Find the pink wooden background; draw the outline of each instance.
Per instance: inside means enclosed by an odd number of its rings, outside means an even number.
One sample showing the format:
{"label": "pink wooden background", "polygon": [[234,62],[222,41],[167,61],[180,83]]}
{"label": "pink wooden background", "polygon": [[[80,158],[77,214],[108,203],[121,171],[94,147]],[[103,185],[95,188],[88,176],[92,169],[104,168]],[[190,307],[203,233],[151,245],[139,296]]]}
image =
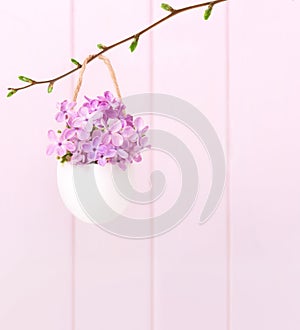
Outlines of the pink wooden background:
{"label": "pink wooden background", "polygon": [[[0,329],[11,330],[27,329],[36,330],[115,330],[120,329],[141,330],[190,329],[233,330],[274,329],[297,330],[300,325],[300,262],[300,173],[299,90],[300,86],[299,1],[236,1],[216,6],[210,20],[206,22],[202,19],[203,9],[183,14],[162,25],[143,37],[135,53],[131,54],[126,45],[113,50],[108,54],[115,66],[124,95],[148,92],[166,93],[183,98],[201,109],[214,126],[224,146],[229,161],[226,193],[218,210],[206,225],[198,226],[197,219],[203,202],[200,198],[188,218],[176,229],[156,239],[141,241],[119,239],[95,227],[78,222],[68,213],[61,201],[56,188],[56,162],[45,157],[46,132],[52,126],[55,102],[71,96],[74,78],[58,82],[52,95],[48,95],[43,87],[34,88],[5,100],[6,87],[19,84],[16,77],[22,74],[38,79],[49,78],[72,67],[68,60],[73,56],[79,60],[96,51],[95,45],[100,42],[109,44],[134,32],[164,15],[158,0],[103,1],[85,0],[57,1],[18,0],[2,3],[0,15],[1,69],[0,89],[1,115],[0,144],[1,148],[0,271]],[[91,96],[99,94],[99,90],[112,88],[103,64],[94,63],[89,67],[84,86]],[[172,0],[171,6],[178,7],[193,4],[198,1]],[[210,182],[204,177],[203,184]]]}

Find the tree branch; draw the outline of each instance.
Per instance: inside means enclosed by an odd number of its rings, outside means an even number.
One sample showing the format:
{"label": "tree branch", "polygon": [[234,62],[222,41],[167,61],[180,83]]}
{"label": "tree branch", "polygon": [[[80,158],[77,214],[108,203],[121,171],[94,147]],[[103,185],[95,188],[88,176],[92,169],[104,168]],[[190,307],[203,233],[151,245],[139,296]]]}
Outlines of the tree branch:
{"label": "tree branch", "polygon": [[[137,45],[140,36],[167,20],[181,13],[198,8],[207,6],[208,8],[205,13],[204,18],[207,19],[210,15],[213,6],[219,3],[223,2],[228,0],[216,0],[186,7],[179,9],[174,9],[170,6],[166,4],[162,4],[162,8],[169,11],[170,14],[154,23],[142,30],[122,40],[108,46],[98,45],[101,51],[91,57],[88,62],[89,63],[99,56],[116,47],[131,40],[134,40],[130,47],[133,52]],[[80,69],[83,66],[75,60],[73,58],[72,61],[76,66],[75,68],[61,75],[54,78],[48,80],[38,81],[33,80],[29,78],[23,76],[19,76],[19,79],[25,82],[28,82],[28,84],[22,87],[16,88],[8,88],[9,92],[7,96],[9,97],[13,95],[18,91],[26,89],[35,85],[48,84],[48,90],[49,94],[52,91],[54,83],[66,77]]]}

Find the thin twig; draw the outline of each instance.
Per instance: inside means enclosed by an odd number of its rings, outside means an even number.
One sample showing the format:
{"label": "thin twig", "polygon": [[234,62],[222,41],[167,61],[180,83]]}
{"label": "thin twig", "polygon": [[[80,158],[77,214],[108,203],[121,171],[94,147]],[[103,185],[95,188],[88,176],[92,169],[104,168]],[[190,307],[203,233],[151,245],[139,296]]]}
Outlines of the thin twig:
{"label": "thin twig", "polygon": [[[138,40],[140,36],[167,20],[179,14],[184,12],[202,7],[209,6],[211,9],[215,5],[228,0],[216,0],[212,1],[203,3],[190,6],[179,9],[171,9],[170,14],[154,23],[142,30],[122,40],[108,46],[102,46],[104,47],[101,51],[96,54],[92,55],[87,63],[88,64],[99,56],[112,49],[116,47],[133,39]],[[20,90],[26,89],[35,85],[46,84],[53,86],[56,81],[60,80],[69,75],[79,70],[82,66],[79,62],[76,67],[73,69],[57,77],[47,80],[40,81],[36,81],[31,79],[29,84],[22,87],[16,88],[9,88],[7,89],[15,93]]]}

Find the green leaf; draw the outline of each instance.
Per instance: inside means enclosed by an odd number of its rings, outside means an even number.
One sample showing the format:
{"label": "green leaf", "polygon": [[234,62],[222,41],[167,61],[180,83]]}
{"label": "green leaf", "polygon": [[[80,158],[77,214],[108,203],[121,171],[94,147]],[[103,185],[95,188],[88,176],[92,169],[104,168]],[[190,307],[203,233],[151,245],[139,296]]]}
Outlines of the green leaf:
{"label": "green leaf", "polygon": [[97,44],[97,47],[102,50],[106,48],[107,47],[102,44]]}
{"label": "green leaf", "polygon": [[204,19],[207,20],[208,20],[211,15],[212,11],[212,8],[214,7],[210,6],[205,10],[204,15]]}
{"label": "green leaf", "polygon": [[76,59],[72,58],[71,57],[71,61],[74,65],[78,66],[82,66],[80,64]]}
{"label": "green leaf", "polygon": [[68,152],[59,159],[61,159],[61,163],[63,163],[67,162],[71,160],[72,154],[71,152],[67,151]]}
{"label": "green leaf", "polygon": [[48,93],[51,93],[53,90],[54,83],[50,82],[52,83],[49,83],[48,88]]}
{"label": "green leaf", "polygon": [[164,3],[163,3],[161,4],[161,8],[165,10],[171,12],[175,10],[168,4]]}
{"label": "green leaf", "polygon": [[13,89],[12,89],[8,92],[7,97],[10,97],[14,95],[17,91]]}
{"label": "green leaf", "polygon": [[18,79],[24,82],[32,83],[33,81],[33,80],[27,77],[23,76],[19,76]]}
{"label": "green leaf", "polygon": [[135,38],[131,44],[130,47],[131,52],[134,52],[137,47],[139,38]]}

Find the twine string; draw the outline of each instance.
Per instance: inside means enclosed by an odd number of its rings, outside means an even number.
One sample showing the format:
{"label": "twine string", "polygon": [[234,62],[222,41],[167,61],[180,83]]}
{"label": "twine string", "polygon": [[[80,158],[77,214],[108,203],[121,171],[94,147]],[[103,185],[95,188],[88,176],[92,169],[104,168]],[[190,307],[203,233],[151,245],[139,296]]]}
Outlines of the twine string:
{"label": "twine string", "polygon": [[[80,70],[78,79],[77,84],[74,91],[73,97],[73,101],[76,102],[77,100],[78,95],[82,85],[83,80],[83,76],[86,69],[86,67],[89,62],[94,56],[95,55],[89,55],[84,61]],[[122,99],[119,86],[118,84],[116,75],[111,63],[109,59],[103,55],[99,55],[98,58],[102,60],[104,60],[103,61],[107,67],[114,85],[116,92],[117,95],[119,99]]]}

